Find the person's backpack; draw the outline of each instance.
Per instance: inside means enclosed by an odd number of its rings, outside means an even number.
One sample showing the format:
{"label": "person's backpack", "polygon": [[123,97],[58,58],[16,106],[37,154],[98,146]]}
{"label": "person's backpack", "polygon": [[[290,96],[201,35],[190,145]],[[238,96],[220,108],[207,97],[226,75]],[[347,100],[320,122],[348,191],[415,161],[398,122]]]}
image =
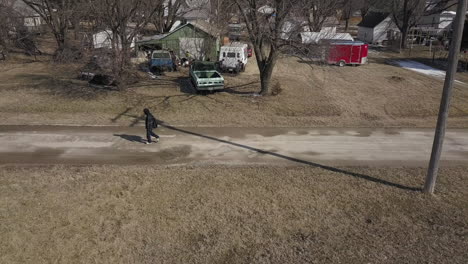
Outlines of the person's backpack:
{"label": "person's backpack", "polygon": [[156,119],[153,117],[152,123],[152,127],[155,128],[159,127],[158,126]]}

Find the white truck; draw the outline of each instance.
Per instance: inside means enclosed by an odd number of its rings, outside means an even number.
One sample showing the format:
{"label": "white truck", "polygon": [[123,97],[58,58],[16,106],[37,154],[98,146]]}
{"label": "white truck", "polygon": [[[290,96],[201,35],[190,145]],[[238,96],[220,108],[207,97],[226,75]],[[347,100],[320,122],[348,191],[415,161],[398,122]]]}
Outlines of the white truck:
{"label": "white truck", "polygon": [[248,44],[235,42],[230,44],[231,45],[222,46],[220,52],[220,59],[219,57],[221,71],[226,72],[231,72],[238,73],[244,71],[248,60]]}

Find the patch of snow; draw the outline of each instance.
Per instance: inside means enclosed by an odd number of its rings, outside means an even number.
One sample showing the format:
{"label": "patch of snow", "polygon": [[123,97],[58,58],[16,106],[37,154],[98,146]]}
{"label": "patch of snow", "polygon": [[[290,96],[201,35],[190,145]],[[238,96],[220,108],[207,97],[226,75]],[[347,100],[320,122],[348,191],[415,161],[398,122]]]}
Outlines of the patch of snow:
{"label": "patch of snow", "polygon": [[[446,72],[429,66],[415,61],[407,60],[397,60],[393,62],[398,66],[412,71],[413,71],[429,76],[431,76],[440,79],[445,79],[446,73]],[[463,84],[463,82],[457,81],[455,82]]]}
{"label": "patch of snow", "polygon": [[456,13],[455,11],[445,11],[441,13],[443,14],[441,15],[454,15],[455,17]]}

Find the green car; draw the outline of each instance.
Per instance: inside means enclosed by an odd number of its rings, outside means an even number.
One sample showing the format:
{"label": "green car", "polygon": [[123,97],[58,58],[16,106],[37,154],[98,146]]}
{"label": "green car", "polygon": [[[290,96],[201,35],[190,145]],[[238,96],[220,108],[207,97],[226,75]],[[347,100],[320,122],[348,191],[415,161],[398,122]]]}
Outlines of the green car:
{"label": "green car", "polygon": [[209,91],[224,90],[224,79],[220,73],[217,70],[216,64],[213,62],[205,62],[197,61],[191,64],[190,71],[190,77],[191,81],[197,92],[202,91]]}

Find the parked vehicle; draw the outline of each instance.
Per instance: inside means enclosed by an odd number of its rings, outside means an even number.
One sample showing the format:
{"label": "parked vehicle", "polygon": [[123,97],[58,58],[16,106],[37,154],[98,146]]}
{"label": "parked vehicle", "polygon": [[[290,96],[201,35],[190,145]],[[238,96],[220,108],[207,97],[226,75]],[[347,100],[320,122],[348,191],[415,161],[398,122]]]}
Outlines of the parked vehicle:
{"label": "parked vehicle", "polygon": [[151,58],[149,64],[149,66],[150,70],[154,72],[167,70],[172,72],[175,68],[175,62],[173,57],[169,51],[161,50],[156,50],[151,53]]}
{"label": "parked vehicle", "polygon": [[231,72],[237,73],[245,70],[246,65],[248,61],[248,45],[243,43],[232,43],[226,46],[222,46],[220,52],[220,67],[223,72]]}
{"label": "parked vehicle", "polygon": [[247,51],[248,55],[248,59],[249,58],[253,56],[253,51],[251,46],[249,44],[248,47]]}
{"label": "parked vehicle", "polygon": [[191,81],[197,92],[205,91],[209,91],[224,90],[224,79],[221,74],[217,70],[216,63],[212,62],[195,61],[191,64],[189,73]]}
{"label": "parked vehicle", "polygon": [[328,62],[328,64],[335,64],[341,67],[348,65],[357,65],[366,64],[368,60],[368,45],[363,42],[359,41],[347,41],[335,41],[321,42],[322,45],[325,45],[325,56],[324,60]]}
{"label": "parked vehicle", "polygon": [[239,41],[241,37],[241,32],[242,34],[243,29],[242,25],[238,23],[228,24],[229,34],[229,40],[234,41]]}

